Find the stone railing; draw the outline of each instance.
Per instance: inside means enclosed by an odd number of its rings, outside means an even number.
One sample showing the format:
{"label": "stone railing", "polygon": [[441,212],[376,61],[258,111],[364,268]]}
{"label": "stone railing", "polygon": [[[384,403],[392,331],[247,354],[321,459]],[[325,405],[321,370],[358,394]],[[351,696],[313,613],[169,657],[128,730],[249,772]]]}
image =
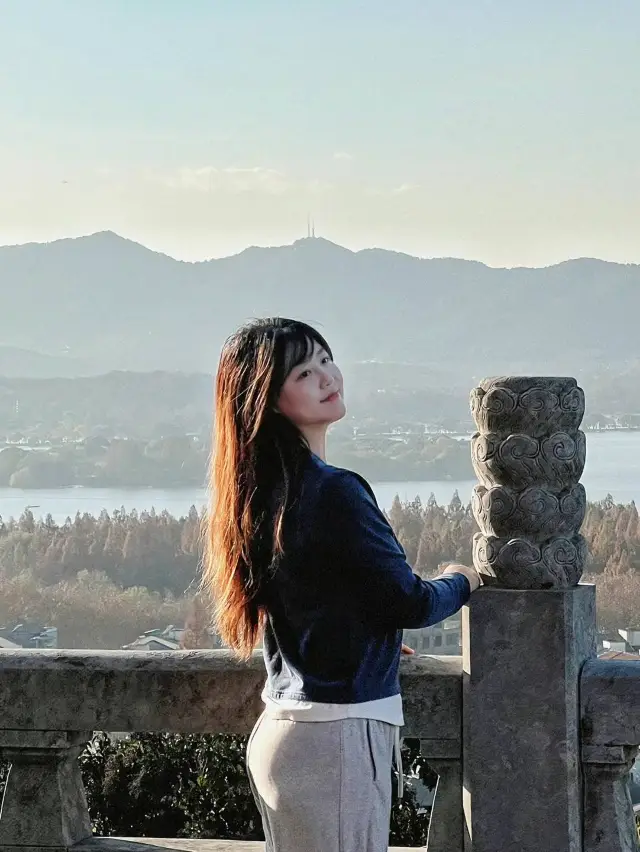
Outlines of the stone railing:
{"label": "stone railing", "polygon": [[[0,818],[0,850],[56,852],[73,847],[91,836],[91,827],[77,758],[94,731],[248,734],[261,711],[260,694],[264,679],[263,661],[256,655],[248,665],[238,663],[225,651],[166,652],[0,651],[0,757],[12,763]],[[439,776],[429,843],[430,852],[463,852],[463,835],[461,761],[462,710],[462,663],[459,657],[419,657],[403,659],[401,676],[405,707],[405,735],[420,739],[422,753]]]}
{"label": "stone railing", "polygon": [[[585,438],[580,429],[585,397],[573,378],[504,378],[485,380],[472,394],[472,410],[479,430],[472,440],[472,458],[479,481],[472,498],[479,531],[474,538],[473,561],[487,584],[463,611],[463,657],[403,659],[401,675],[408,735],[421,739],[423,755],[439,775],[428,849],[432,852],[630,852],[638,850],[627,779],[640,739],[640,664],[601,661],[596,658],[595,588],[579,582],[588,554],[580,530],[587,500],[579,481],[585,461]],[[90,833],[86,803],[76,758],[94,730],[248,733],[260,711],[261,662],[241,665],[222,652],[140,653],[0,652],[0,753],[12,763],[0,819],[0,852],[52,852],[83,843]]]}
{"label": "stone railing", "polygon": [[585,780],[585,808],[586,814],[584,852],[626,852],[637,847],[630,839],[636,833],[628,786],[628,777],[640,743],[640,662],[591,660],[584,667],[581,684],[581,698],[582,758]]}

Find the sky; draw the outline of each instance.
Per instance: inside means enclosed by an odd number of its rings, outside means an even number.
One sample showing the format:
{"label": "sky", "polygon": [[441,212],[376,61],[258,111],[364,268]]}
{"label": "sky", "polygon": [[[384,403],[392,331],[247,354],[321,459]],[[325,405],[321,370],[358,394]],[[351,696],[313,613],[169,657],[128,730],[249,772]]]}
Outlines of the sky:
{"label": "sky", "polygon": [[640,264],[640,1],[631,0],[347,0],[0,0],[0,245],[46,240],[110,230],[187,261],[233,254],[250,245],[281,245],[306,235],[308,213],[313,217],[317,234],[355,250],[376,245],[425,257],[465,257],[497,266],[542,266],[581,255]]}

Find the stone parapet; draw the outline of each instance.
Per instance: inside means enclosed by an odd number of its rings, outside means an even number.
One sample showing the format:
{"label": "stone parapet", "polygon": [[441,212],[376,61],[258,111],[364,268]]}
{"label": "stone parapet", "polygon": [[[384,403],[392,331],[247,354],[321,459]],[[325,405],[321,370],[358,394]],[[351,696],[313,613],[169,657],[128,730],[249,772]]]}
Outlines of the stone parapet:
{"label": "stone parapet", "polygon": [[[0,651],[0,757],[12,763],[0,819],[0,849],[24,852],[96,849],[128,850],[135,841],[90,840],[91,829],[77,757],[93,731],[249,734],[262,709],[260,695],[264,681],[264,665],[258,653],[245,665],[225,651],[132,652],[104,652],[49,650]],[[430,843],[430,852],[461,852],[462,798],[460,775],[462,711],[462,658],[417,656],[402,659],[401,678],[405,710],[404,735],[420,739],[424,757],[440,775],[436,801],[442,823]],[[250,849],[250,844],[222,844],[201,849]]]}

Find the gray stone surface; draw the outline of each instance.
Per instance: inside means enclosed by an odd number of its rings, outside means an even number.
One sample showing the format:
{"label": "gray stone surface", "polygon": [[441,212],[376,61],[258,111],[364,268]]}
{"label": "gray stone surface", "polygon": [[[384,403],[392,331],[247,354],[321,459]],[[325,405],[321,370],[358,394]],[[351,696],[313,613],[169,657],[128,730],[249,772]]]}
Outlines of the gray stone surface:
{"label": "gray stone surface", "polygon": [[634,746],[640,744],[640,662],[594,659],[585,665],[581,680],[581,723],[584,747],[607,745]]}
{"label": "gray stone surface", "polygon": [[[427,846],[428,852],[462,852],[464,845],[464,819],[462,795],[462,762],[460,756],[455,759],[432,757],[428,759],[429,766],[439,775],[432,811]],[[429,746],[421,742],[421,752],[426,756],[429,752]]]}
{"label": "gray stone surface", "polygon": [[504,376],[484,379],[471,393],[471,406],[478,429],[482,432],[494,432],[502,437],[521,432],[529,434],[536,439],[554,432],[566,431],[571,432],[578,429],[584,415],[585,402],[584,393],[573,378],[555,377]]}
{"label": "gray stone surface", "polygon": [[[39,651],[20,650],[0,652],[0,729],[47,730],[162,731],[188,733],[249,733],[262,709],[260,697],[265,675],[261,657],[257,653],[248,664],[238,663],[225,651],[148,652],[144,653],[47,650]],[[461,684],[461,657],[412,657],[402,659],[401,680],[405,698],[406,736],[460,740]]]}
{"label": "gray stone surface", "polygon": [[[199,840],[151,839],[145,838],[135,839],[97,838],[74,847],[72,852],[163,852],[163,850],[169,850],[181,852],[264,852],[264,843],[239,841]],[[390,849],[389,852],[405,852],[404,848],[395,847]]]}
{"label": "gray stone surface", "polygon": [[133,838],[124,839],[116,838],[95,838],[88,842],[81,843],[73,848],[73,852],[161,852],[165,850],[171,850],[179,852],[264,852],[265,845],[261,842],[206,840]]}
{"label": "gray stone surface", "polygon": [[639,847],[628,781],[631,768],[638,751],[636,747],[611,748],[605,749],[588,749],[582,756],[586,759],[583,764],[585,789],[584,808],[585,817],[582,852],[637,852]]}
{"label": "gray stone surface", "polygon": [[[149,838],[138,838],[122,839],[110,838],[96,838],[88,842],[73,847],[73,852],[162,852],[162,850],[171,850],[181,852],[264,852],[264,843],[253,843],[242,840],[156,840]],[[404,848],[392,847],[388,852],[404,852]]]}
{"label": "gray stone surface", "polygon": [[0,653],[0,727],[19,729],[203,732],[248,733],[261,711],[260,694],[264,679],[263,665],[257,655],[249,664],[238,663],[229,653],[219,651],[151,652],[143,653],[54,650],[32,651],[21,650]]}
{"label": "gray stone surface", "polygon": [[579,751],[579,675],[583,663],[595,655],[595,589],[591,586],[584,585],[567,590],[523,591],[486,588],[477,593],[463,613],[464,682],[463,693],[463,763],[466,827],[476,852],[582,852],[582,790]]}
{"label": "gray stone surface", "polygon": [[83,784],[77,758],[90,738],[90,733],[4,731],[0,730],[0,757],[11,763],[0,815],[0,849],[16,846],[66,847],[91,835],[91,828]]}
{"label": "gray stone surface", "polygon": [[471,407],[478,430],[471,443],[473,465],[480,482],[473,492],[472,507],[481,531],[474,536],[473,557],[475,566],[491,584],[509,588],[539,589],[575,586],[581,577],[587,558],[586,542],[579,532],[585,514],[586,494],[578,481],[583,471],[586,455],[585,435],[578,430],[584,411],[584,395],[573,378],[500,377],[483,381],[471,394]]}
{"label": "gray stone surface", "polygon": [[[264,852],[265,844],[261,842],[210,840],[134,838],[93,838],[71,846],[44,847],[40,846],[0,846],[0,852]],[[409,852],[409,847],[390,847],[389,852]],[[457,849],[446,848],[446,852],[457,852]]]}
{"label": "gray stone surface", "polygon": [[631,852],[640,848],[637,842],[629,788],[629,773],[640,742],[640,663],[631,661],[618,661],[592,660],[584,666],[581,681],[581,708],[582,758],[585,777],[585,813],[584,852]]}
{"label": "gray stone surface", "polygon": [[16,846],[3,844],[0,847],[1,852],[68,852],[68,850],[74,848],[73,846],[48,846],[44,847],[40,846],[25,845]]}
{"label": "gray stone surface", "polygon": [[400,675],[405,721],[403,736],[448,743],[459,755],[461,747],[462,703],[462,656],[416,656],[401,659]]}

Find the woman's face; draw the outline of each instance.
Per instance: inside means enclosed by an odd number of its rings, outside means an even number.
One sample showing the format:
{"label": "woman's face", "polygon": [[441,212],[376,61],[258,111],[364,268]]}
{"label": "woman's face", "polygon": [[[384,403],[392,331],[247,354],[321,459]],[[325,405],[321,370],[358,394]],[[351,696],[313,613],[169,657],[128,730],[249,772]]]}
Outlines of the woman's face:
{"label": "woman's face", "polygon": [[343,378],[340,370],[328,354],[318,343],[314,343],[313,352],[308,360],[293,368],[285,381],[280,393],[277,404],[278,411],[294,423],[298,428],[327,426],[343,418],[346,412],[343,396]]}

